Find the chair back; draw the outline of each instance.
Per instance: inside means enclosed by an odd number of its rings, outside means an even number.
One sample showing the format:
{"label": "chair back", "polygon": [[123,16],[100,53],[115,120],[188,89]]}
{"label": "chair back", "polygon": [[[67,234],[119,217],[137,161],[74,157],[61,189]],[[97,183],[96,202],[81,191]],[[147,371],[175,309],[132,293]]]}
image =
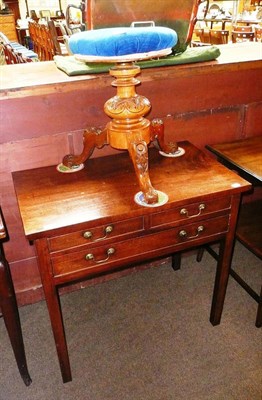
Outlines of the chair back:
{"label": "chair back", "polygon": [[229,31],[227,30],[220,30],[210,29],[209,33],[210,39],[210,43],[214,45],[219,44],[226,44],[228,43]]}
{"label": "chair back", "polygon": [[192,47],[200,47],[212,44],[210,42],[209,30],[207,30],[203,28],[195,28],[193,32],[193,39],[195,35],[198,39],[199,37],[199,41],[197,41],[193,40],[191,43]]}
{"label": "chair back", "polygon": [[255,37],[255,41],[260,42],[262,42],[262,27],[255,27],[254,30]]}
{"label": "chair back", "polygon": [[255,41],[254,40],[255,35],[254,32],[244,32],[232,31],[232,42],[235,43],[251,41]]}
{"label": "chair back", "polygon": [[40,58],[40,46],[38,28],[38,24],[34,21],[29,21],[28,27],[29,29],[29,35],[31,38],[33,44],[33,48],[34,52],[38,54],[39,60]]}
{"label": "chair back", "polygon": [[233,31],[238,32],[251,32],[253,31],[252,26],[248,26],[234,25],[233,27]]}
{"label": "chair back", "polygon": [[2,43],[0,46],[2,46],[2,50],[4,55],[5,61],[6,64],[9,65],[14,64],[18,64],[31,62],[34,60],[31,58],[27,57],[24,55],[16,51],[15,50],[10,44]]}
{"label": "chair back", "polygon": [[54,46],[55,54],[58,55],[68,55],[69,53],[66,47],[65,41],[66,41],[67,36],[66,34],[60,35],[66,31],[64,29],[63,31],[63,26],[58,23],[57,23],[52,20],[48,21],[48,26],[52,41]]}
{"label": "chair back", "polygon": [[201,41],[199,42],[203,42],[204,34],[204,28],[194,28],[193,34],[193,38],[194,36],[196,37]]}
{"label": "chair back", "polygon": [[34,53],[35,51],[38,55],[40,61],[46,61],[53,60],[53,58],[56,53],[55,46],[52,35],[48,26],[48,25],[44,24],[40,24],[34,21],[35,22],[31,21],[29,23],[29,33],[33,43]]}
{"label": "chair back", "polygon": [[108,1],[102,0],[89,0],[85,11],[86,15],[85,21],[88,29],[97,29],[109,27],[126,26],[130,26],[132,22],[145,21],[154,21],[156,26],[165,26],[175,30],[178,35],[178,42],[173,50],[176,52],[184,51],[190,43],[193,33],[193,29],[197,19],[197,14],[199,6],[202,0],[139,0],[130,0],[126,1],[120,0],[112,0]]}

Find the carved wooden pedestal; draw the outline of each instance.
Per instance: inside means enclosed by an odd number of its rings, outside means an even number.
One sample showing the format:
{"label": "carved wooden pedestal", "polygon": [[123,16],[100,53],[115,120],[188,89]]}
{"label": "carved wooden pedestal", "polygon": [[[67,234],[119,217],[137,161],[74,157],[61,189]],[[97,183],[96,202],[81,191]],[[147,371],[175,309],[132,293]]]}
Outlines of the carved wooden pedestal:
{"label": "carved wooden pedestal", "polygon": [[110,69],[110,74],[116,78],[111,84],[117,88],[117,94],[106,102],[104,106],[105,113],[112,119],[104,129],[98,129],[93,127],[85,130],[84,135],[84,147],[81,155],[66,155],[63,160],[64,165],[71,168],[82,163],[90,157],[95,147],[100,148],[107,144],[111,145],[114,148],[122,150],[128,150],[133,163],[137,178],[146,203],[150,204],[154,204],[158,202],[158,194],[152,185],[150,180],[148,168],[148,145],[151,141],[164,153],[172,154],[178,151],[177,143],[165,143],[164,136],[164,125],[162,120],[156,119],[151,122],[143,117],[150,111],[151,105],[147,98],[136,93],[135,86],[141,82],[134,77],[140,73],[140,67],[130,62],[120,62]]}

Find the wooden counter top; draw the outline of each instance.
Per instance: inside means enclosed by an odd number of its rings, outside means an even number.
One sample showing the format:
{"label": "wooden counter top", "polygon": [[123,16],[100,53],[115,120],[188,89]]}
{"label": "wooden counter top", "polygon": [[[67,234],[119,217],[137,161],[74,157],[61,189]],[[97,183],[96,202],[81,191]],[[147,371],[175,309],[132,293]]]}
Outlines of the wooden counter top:
{"label": "wooden counter top", "polygon": [[[30,96],[33,87],[46,93],[52,93],[58,90],[57,85],[59,85],[59,90],[64,90],[73,84],[75,89],[85,81],[89,80],[89,88],[91,88],[94,84],[96,88],[101,87],[108,86],[112,79],[107,73],[99,74],[72,76],[70,77],[56,67],[54,61],[13,65],[5,65],[0,67],[0,98],[21,96],[21,91],[30,91]],[[211,62],[196,63],[155,68],[143,69],[141,76],[141,81],[146,81],[156,79],[156,77],[170,75],[174,74],[175,77],[194,74],[195,75],[204,74],[211,71],[222,71],[229,68],[233,70],[256,68],[262,68],[262,44],[258,42],[252,42],[248,43],[244,43],[224,45],[219,46],[221,53],[220,57],[216,60]]]}

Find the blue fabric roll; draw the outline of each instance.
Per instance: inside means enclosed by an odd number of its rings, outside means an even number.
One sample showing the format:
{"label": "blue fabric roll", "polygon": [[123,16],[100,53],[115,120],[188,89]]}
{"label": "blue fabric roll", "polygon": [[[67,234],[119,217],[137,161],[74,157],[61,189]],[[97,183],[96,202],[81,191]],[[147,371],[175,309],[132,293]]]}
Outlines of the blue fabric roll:
{"label": "blue fabric roll", "polygon": [[173,29],[162,27],[129,27],[123,28],[110,28],[86,31],[77,33],[71,36],[69,40],[69,48],[73,54],[77,54],[93,56],[99,56],[106,57],[119,56],[163,50],[168,48],[172,48],[177,42],[177,34]]}

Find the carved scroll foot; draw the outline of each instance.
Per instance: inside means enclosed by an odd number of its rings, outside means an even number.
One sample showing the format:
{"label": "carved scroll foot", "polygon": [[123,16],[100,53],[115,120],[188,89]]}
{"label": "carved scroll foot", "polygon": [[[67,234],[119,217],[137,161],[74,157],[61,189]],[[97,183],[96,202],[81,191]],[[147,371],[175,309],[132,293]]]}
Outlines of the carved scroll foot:
{"label": "carved scroll foot", "polygon": [[90,127],[84,131],[83,138],[83,152],[79,155],[67,154],[63,159],[63,165],[67,166],[67,167],[71,168],[85,162],[92,154],[95,148],[101,148],[105,145],[108,144],[107,139],[107,129],[105,128],[102,129],[94,127]]}
{"label": "carved scroll foot", "polygon": [[158,202],[158,193],[153,187],[150,180],[148,170],[148,149],[146,141],[141,140],[141,141],[130,143],[128,150],[133,163],[135,169],[136,175],[138,179],[141,191],[143,192],[146,203],[150,204],[154,204]]}
{"label": "carved scroll foot", "polygon": [[164,137],[164,124],[162,120],[157,118],[152,120],[151,123],[150,127],[151,131],[150,133],[151,141],[156,142],[158,148],[163,152],[169,154],[173,154],[177,152],[178,150],[178,146],[176,142],[170,142],[166,143]]}

